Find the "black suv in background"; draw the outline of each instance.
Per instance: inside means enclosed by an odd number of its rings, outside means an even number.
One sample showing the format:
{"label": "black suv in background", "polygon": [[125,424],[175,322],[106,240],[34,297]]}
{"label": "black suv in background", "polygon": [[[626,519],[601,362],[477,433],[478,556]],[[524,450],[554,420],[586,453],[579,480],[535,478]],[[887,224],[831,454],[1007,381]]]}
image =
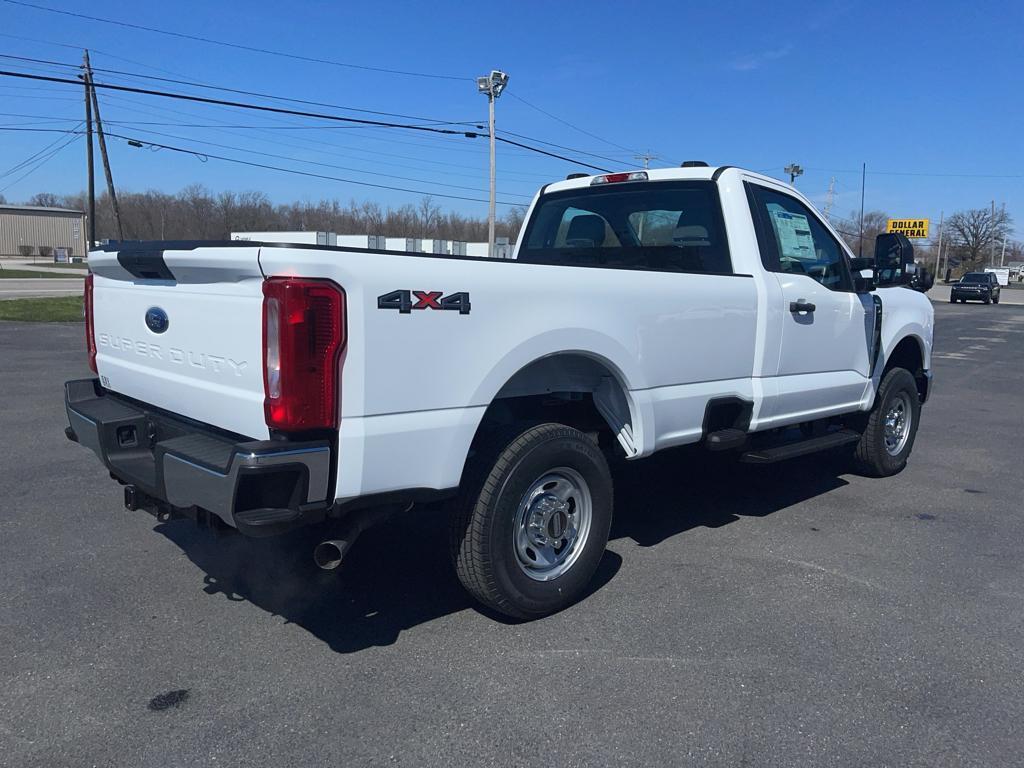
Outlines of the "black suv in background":
{"label": "black suv in background", "polygon": [[990,272],[974,273],[966,273],[959,281],[951,286],[950,303],[963,302],[970,300],[979,300],[987,304],[991,303],[998,304],[1001,290],[996,275]]}

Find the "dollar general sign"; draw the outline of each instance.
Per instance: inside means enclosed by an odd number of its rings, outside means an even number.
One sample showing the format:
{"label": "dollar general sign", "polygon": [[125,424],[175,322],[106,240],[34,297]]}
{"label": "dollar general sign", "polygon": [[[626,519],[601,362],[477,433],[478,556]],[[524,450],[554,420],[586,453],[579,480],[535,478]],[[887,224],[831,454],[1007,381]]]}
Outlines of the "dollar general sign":
{"label": "dollar general sign", "polygon": [[928,237],[929,219],[888,219],[887,232],[898,232],[903,234],[909,239],[924,239]]}

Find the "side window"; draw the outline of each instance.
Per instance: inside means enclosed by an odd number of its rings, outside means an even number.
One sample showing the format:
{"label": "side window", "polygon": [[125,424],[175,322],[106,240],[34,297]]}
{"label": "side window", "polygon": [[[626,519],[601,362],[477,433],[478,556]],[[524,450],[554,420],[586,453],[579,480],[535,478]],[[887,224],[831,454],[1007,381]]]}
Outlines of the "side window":
{"label": "side window", "polygon": [[805,275],[833,290],[850,290],[851,284],[848,266],[841,246],[806,206],[794,198],[767,188],[748,184],[754,217],[757,224],[759,244],[764,265],[770,271]]}

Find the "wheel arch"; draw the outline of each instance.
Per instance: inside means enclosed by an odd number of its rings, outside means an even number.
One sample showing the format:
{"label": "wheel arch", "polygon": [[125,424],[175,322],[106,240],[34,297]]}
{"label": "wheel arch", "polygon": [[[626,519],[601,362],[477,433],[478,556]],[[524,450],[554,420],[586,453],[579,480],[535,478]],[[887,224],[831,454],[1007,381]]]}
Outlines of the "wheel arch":
{"label": "wheel arch", "polygon": [[493,391],[486,399],[487,405],[478,422],[467,460],[483,435],[495,426],[520,421],[552,421],[568,424],[589,433],[604,433],[612,444],[617,443],[626,457],[636,456],[640,451],[640,431],[643,417],[638,404],[630,391],[628,373],[609,356],[589,349],[567,348],[547,352],[522,362],[499,382],[490,384]]}
{"label": "wheel arch", "polygon": [[914,378],[917,385],[919,399],[922,403],[927,399],[929,383],[926,364],[926,356],[927,348],[924,341],[918,334],[909,333],[898,339],[885,356],[884,366],[881,373],[881,377],[894,368],[903,368],[909,371]]}

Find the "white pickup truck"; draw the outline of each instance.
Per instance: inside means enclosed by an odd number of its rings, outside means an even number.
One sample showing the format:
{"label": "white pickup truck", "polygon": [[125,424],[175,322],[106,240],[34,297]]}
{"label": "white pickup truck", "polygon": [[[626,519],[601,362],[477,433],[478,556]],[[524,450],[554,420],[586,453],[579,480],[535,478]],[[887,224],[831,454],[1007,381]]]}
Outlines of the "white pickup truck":
{"label": "white pickup truck", "polygon": [[856,258],[806,198],[785,183],[738,168],[689,163],[687,167],[578,177],[547,185],[535,196],[513,257],[509,260],[258,242],[161,242],[124,244],[90,252],[86,296],[86,345],[95,377],[66,383],[67,436],[94,451],[125,489],[125,505],[167,518],[183,516],[253,536],[277,534],[314,523],[341,530],[313,553],[320,567],[336,567],[360,531],[392,510],[445,499],[450,509],[452,557],[461,581],[474,596],[497,611],[519,618],[540,617],[579,599],[606,548],[614,503],[609,458],[641,459],[663,449],[695,442],[760,464],[845,446],[858,468],[877,477],[897,473],[906,464],[929,389],[934,310],[925,296],[911,288],[913,249],[901,235],[879,235],[877,264]]}

